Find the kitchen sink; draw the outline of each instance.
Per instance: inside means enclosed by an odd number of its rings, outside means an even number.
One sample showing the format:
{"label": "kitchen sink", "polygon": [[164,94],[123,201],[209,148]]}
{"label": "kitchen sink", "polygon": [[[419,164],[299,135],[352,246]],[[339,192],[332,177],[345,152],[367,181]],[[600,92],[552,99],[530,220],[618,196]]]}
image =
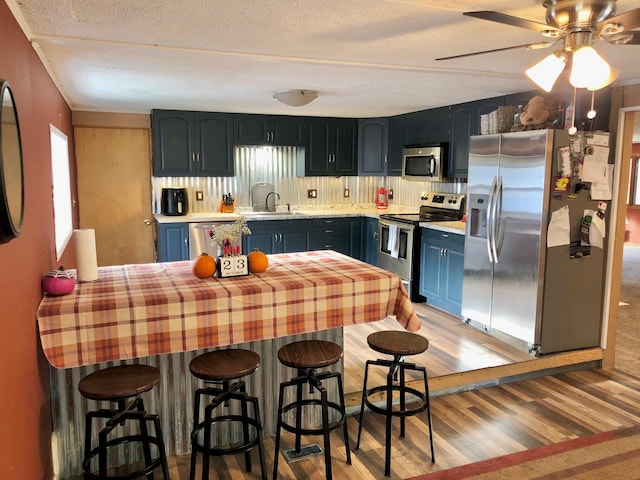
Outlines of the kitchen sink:
{"label": "kitchen sink", "polygon": [[299,212],[291,211],[280,211],[270,212],[262,211],[258,212],[252,211],[254,212],[244,212],[241,214],[248,218],[253,218],[276,217],[285,217],[285,218],[297,216],[303,216],[303,214]]}

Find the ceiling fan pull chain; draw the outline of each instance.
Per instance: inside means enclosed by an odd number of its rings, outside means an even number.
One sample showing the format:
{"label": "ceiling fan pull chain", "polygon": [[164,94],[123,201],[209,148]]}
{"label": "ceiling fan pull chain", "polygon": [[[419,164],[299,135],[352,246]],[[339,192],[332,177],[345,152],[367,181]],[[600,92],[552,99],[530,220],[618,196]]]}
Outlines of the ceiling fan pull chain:
{"label": "ceiling fan pull chain", "polygon": [[576,97],[576,93],[577,89],[578,88],[574,87],[573,101],[572,104],[573,108],[571,112],[571,126],[568,130],[569,135],[575,135],[577,131],[577,129],[575,126],[575,119]]}
{"label": "ceiling fan pull chain", "polygon": [[592,90],[591,107],[588,113],[587,114],[587,118],[591,120],[595,118],[597,113],[595,109],[594,108],[594,102],[595,90]]}

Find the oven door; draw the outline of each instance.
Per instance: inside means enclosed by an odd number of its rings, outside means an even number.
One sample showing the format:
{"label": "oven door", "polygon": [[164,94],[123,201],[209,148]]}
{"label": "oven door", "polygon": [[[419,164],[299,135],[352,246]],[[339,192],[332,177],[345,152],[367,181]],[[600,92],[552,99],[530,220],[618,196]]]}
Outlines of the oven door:
{"label": "oven door", "polygon": [[414,231],[415,227],[414,225],[380,219],[379,225],[378,266],[384,269],[398,274],[406,285],[410,284],[412,277],[412,263]]}

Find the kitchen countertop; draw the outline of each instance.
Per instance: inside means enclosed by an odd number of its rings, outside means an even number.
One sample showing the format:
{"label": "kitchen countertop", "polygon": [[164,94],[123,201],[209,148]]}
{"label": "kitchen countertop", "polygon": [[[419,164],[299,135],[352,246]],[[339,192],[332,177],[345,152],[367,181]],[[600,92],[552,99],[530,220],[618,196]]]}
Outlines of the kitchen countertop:
{"label": "kitchen countertop", "polygon": [[[248,221],[258,221],[304,219],[333,217],[338,218],[361,216],[377,218],[382,214],[411,213],[418,213],[418,209],[414,207],[402,206],[391,206],[386,209],[377,209],[375,205],[365,204],[363,205],[339,206],[328,205],[313,207],[305,206],[291,207],[291,215],[287,212],[286,207],[279,207],[278,212],[274,214],[253,211],[246,208],[237,208],[234,213],[207,212],[195,212],[182,216],[168,216],[160,214],[153,214],[157,223],[178,223],[235,221],[243,217]],[[418,225],[423,228],[429,228],[456,234],[465,235],[466,223],[458,221],[451,222],[422,222]]]}
{"label": "kitchen countertop", "polygon": [[277,213],[255,212],[246,208],[237,208],[234,213],[205,212],[195,212],[182,216],[168,216],[160,214],[154,214],[155,220],[159,223],[168,223],[230,221],[234,221],[243,217],[248,221],[260,221],[311,218],[368,216],[374,218],[378,218],[380,214],[395,213],[418,213],[418,207],[392,206],[383,210],[369,204],[362,205],[338,206],[329,205],[314,207],[303,206],[297,207],[292,205],[290,215],[284,206],[279,207]]}

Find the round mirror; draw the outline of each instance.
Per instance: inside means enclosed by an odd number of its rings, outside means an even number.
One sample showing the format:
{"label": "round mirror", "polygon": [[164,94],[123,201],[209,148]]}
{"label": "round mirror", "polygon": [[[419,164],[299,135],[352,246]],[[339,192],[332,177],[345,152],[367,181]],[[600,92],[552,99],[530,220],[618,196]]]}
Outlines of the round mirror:
{"label": "round mirror", "polygon": [[0,98],[2,102],[0,113],[0,243],[5,243],[18,236],[22,228],[24,203],[23,169],[20,131],[17,113],[9,83],[0,79]]}

